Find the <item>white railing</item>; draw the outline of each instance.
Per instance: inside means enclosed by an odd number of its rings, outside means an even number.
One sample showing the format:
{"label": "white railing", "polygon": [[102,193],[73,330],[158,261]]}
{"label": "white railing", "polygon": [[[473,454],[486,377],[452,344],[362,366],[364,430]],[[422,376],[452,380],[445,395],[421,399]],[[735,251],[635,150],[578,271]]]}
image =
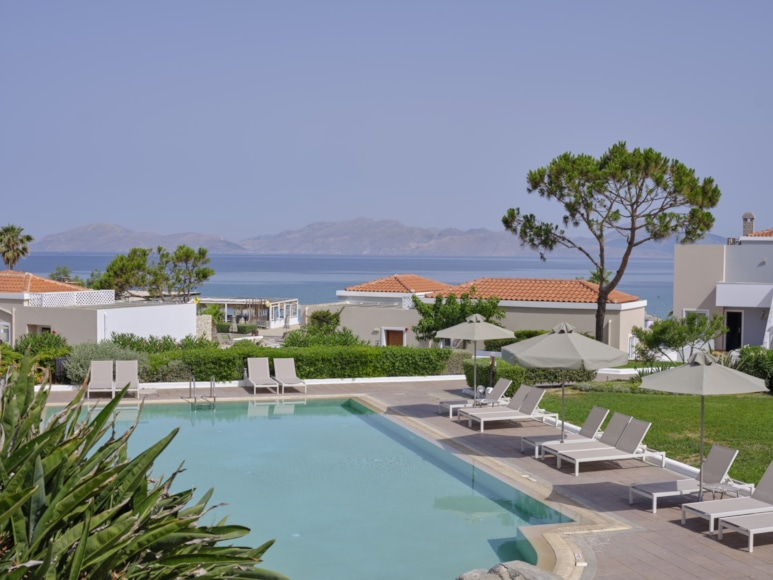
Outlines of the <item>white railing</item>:
{"label": "white railing", "polygon": [[42,293],[35,293],[29,294],[28,301],[28,306],[39,307],[58,307],[79,306],[102,305],[114,304],[115,300],[115,294],[113,290],[90,290],[88,291],[56,292]]}

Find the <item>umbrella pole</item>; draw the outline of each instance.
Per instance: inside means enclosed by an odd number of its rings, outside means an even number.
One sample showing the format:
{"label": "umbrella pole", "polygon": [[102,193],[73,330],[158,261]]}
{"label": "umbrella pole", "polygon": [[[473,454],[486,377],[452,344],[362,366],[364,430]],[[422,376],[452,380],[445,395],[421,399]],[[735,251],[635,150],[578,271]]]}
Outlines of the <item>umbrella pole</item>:
{"label": "umbrella pole", "polygon": [[563,370],[562,373],[562,377],[561,386],[562,390],[561,397],[561,443],[564,443],[565,437],[565,416],[564,412],[565,408],[565,375]]}
{"label": "umbrella pole", "polygon": [[699,473],[699,485],[700,489],[699,494],[699,501],[703,501],[703,473],[704,449],[704,397],[702,394],[701,399],[700,430],[700,450]]}
{"label": "umbrella pole", "polygon": [[473,361],[474,369],[473,384],[474,402],[478,401],[477,400],[477,363],[476,359],[477,347],[477,341],[473,341]]}

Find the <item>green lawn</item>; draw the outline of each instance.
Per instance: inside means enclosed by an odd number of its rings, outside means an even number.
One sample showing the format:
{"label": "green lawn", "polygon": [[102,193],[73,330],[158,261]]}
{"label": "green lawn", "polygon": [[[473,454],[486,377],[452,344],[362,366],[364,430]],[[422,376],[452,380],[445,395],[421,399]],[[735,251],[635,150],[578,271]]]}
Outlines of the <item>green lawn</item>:
{"label": "green lawn", "polygon": [[[683,396],[651,393],[581,392],[566,388],[566,420],[577,425],[582,424],[592,407],[596,405],[609,409],[609,418],[615,412],[621,412],[653,423],[644,441],[650,448],[666,451],[668,457],[698,467],[700,421],[700,398],[696,396]],[[705,453],[715,443],[738,449],[739,453],[730,472],[732,478],[756,484],[773,459],[773,396],[766,394],[705,397]],[[549,411],[560,412],[560,389],[552,389],[544,395],[541,407]]]}

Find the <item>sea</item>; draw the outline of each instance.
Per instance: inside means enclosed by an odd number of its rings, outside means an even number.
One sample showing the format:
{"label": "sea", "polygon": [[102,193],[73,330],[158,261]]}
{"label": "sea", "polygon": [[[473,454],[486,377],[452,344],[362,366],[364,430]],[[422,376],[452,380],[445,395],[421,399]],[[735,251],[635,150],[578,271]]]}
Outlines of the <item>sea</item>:
{"label": "sea", "polygon": [[[456,284],[486,277],[558,278],[570,279],[590,277],[591,263],[584,258],[548,257],[545,262],[536,257],[468,257],[328,255],[210,255],[210,267],[217,273],[200,288],[203,297],[280,299],[296,297],[301,305],[322,304],[336,301],[336,290],[395,274],[415,274],[446,283]],[[618,289],[647,300],[647,313],[664,319],[671,312],[673,303],[673,260],[661,258],[637,258],[630,261]],[[56,253],[34,252],[18,263],[16,269],[47,277],[59,266],[67,266],[74,275],[86,279],[93,270],[104,270],[116,253]]]}

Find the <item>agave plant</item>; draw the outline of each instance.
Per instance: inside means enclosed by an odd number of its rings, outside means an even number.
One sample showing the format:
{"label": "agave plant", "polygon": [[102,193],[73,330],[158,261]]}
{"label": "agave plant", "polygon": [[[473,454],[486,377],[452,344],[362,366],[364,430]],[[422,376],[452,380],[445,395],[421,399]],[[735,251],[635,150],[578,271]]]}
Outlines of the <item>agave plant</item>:
{"label": "agave plant", "polygon": [[248,528],[221,521],[212,526],[200,525],[201,518],[216,506],[206,507],[213,493],[210,489],[197,503],[190,505],[195,490],[172,492],[171,487],[182,466],[168,478],[150,478],[153,462],[176,435],[177,429],[132,459],[127,454],[127,443],[138,423],[119,435],[115,428],[115,410],[125,391],[101,408],[85,408],[82,391],[67,407],[44,422],[48,388],[36,390],[31,358],[25,355],[20,365],[12,367],[0,385],[0,518],[0,576],[10,579],[87,579],[248,578],[268,580],[286,579],[285,575],[255,567],[274,540],[254,548],[225,545],[249,533]]}

